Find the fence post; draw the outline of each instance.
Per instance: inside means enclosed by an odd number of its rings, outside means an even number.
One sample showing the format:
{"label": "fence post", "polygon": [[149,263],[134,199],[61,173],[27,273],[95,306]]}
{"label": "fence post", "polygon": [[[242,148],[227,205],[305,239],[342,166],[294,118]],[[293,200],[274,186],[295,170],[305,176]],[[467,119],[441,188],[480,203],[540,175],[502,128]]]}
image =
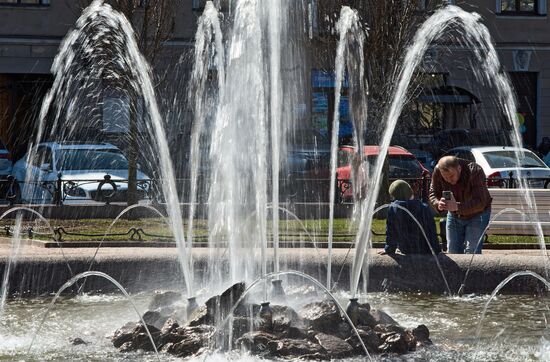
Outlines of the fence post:
{"label": "fence post", "polygon": [[60,171],[57,175],[56,185],[54,195],[54,203],[59,206],[60,205],[62,205],[62,175]]}

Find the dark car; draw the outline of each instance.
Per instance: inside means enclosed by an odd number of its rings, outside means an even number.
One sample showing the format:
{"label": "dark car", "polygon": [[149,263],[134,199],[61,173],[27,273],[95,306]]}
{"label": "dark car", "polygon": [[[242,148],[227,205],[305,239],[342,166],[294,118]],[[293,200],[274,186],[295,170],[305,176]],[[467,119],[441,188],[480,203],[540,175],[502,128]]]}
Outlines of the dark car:
{"label": "dark car", "polygon": [[325,176],[328,172],[330,160],[330,153],[331,147],[329,139],[315,129],[300,129],[290,133],[288,139],[289,139],[286,169],[287,173],[294,176]]}

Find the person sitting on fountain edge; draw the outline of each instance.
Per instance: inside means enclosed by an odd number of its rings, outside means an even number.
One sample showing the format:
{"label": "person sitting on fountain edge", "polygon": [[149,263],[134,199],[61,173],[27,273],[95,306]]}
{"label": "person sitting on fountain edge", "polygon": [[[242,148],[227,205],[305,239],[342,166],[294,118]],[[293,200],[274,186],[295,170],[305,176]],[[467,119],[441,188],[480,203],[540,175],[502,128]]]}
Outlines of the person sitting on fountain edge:
{"label": "person sitting on fountain edge", "polygon": [[487,187],[485,174],[483,170],[478,164],[452,156],[445,156],[439,160],[433,172],[429,195],[431,205],[439,212],[447,211],[446,233],[449,253],[481,253],[484,233],[490,219],[492,198]]}
{"label": "person sitting on fountain edge", "polygon": [[[404,254],[432,254],[428,244],[428,240],[435,254],[439,254],[441,250],[437,237],[435,221],[431,210],[428,205],[419,200],[415,199],[413,192],[409,184],[402,180],[396,180],[390,185],[389,190],[390,196],[393,200],[388,209],[386,224],[386,242],[384,250],[378,254],[394,254],[397,248]],[[413,218],[413,217],[419,222],[417,223]]]}

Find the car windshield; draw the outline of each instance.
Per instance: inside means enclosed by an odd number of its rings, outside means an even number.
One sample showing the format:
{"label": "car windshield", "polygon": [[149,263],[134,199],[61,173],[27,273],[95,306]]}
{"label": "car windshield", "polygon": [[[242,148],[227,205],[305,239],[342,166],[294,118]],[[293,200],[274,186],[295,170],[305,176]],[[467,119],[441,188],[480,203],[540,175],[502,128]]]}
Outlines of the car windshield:
{"label": "car windshield", "polygon": [[542,167],[546,168],[546,165],[534,154],[531,151],[525,150],[522,158],[520,154],[519,162],[514,151],[508,151],[504,150],[502,151],[496,151],[484,152],[483,154],[488,163],[490,167],[495,168],[507,168],[516,167],[525,168]]}
{"label": "car windshield", "polygon": [[103,150],[81,149],[69,149],[65,150],[61,150],[57,152],[57,160],[56,165],[58,170],[124,170],[128,169],[128,161],[119,150],[111,150],[107,149]]}
{"label": "car windshield", "polygon": [[[389,155],[389,177],[393,179],[400,178],[416,178],[422,176],[423,169],[416,158],[410,156],[400,155]],[[369,164],[373,167],[376,160],[377,155],[368,156]]]}
{"label": "car windshield", "polygon": [[415,158],[406,156],[389,156],[389,178],[395,178],[420,177],[422,174],[422,169],[419,163]]}

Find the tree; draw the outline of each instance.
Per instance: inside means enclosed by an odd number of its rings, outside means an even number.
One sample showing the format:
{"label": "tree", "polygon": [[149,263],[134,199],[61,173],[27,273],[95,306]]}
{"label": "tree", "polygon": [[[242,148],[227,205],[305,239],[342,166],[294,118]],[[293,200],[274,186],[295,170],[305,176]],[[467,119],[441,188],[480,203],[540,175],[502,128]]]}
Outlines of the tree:
{"label": "tree", "polygon": [[[178,7],[183,6],[184,0],[105,0],[105,2],[126,16],[130,21],[133,27],[140,51],[151,66],[155,64],[163,49],[164,43],[172,37],[175,25],[175,14]],[[128,205],[137,203],[139,196],[137,192],[137,169],[139,129],[137,124],[139,115],[138,104],[141,100],[139,95],[133,94],[130,100],[130,112],[127,153],[128,161],[128,186],[127,201]],[[78,0],[77,10],[81,11],[91,4],[91,0]]]}
{"label": "tree", "polygon": [[[431,11],[447,2],[443,0],[426,0],[423,7],[419,6],[421,1],[415,0],[325,0],[317,2],[320,21],[318,25],[320,35],[314,39],[314,56],[334,58],[337,37],[334,28],[342,6],[348,6],[357,10],[364,28],[369,33],[364,46],[365,75],[369,90],[367,98],[369,133],[365,135],[367,143],[376,144],[380,141],[385,122],[381,122],[386,116],[389,109],[394,88],[398,81],[397,76],[408,45],[413,37],[418,26],[429,16]],[[386,163],[379,200],[381,204],[389,201],[388,188],[388,167]],[[409,101],[422,87],[422,76],[420,73],[411,84]],[[411,128],[410,122],[399,122],[396,132]],[[403,114],[409,114],[413,102],[407,102],[404,109]],[[415,117],[402,117],[410,120],[414,121]]]}

